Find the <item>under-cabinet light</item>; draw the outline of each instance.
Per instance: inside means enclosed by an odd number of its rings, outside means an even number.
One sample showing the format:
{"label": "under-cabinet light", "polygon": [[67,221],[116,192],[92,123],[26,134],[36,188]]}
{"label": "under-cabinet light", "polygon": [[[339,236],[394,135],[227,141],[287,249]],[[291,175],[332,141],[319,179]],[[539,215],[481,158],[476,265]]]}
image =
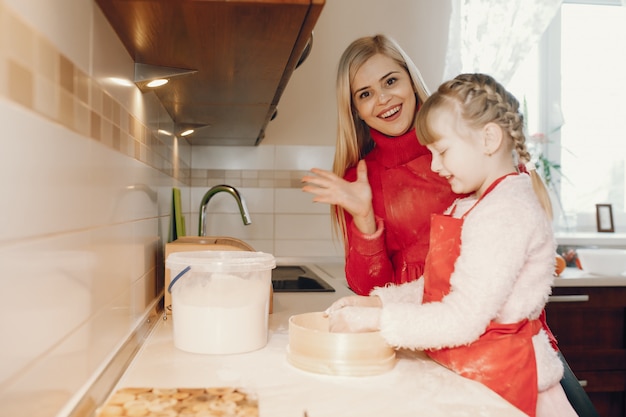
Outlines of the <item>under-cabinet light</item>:
{"label": "under-cabinet light", "polygon": [[161,86],[169,82],[169,80],[175,77],[183,76],[193,74],[197,72],[197,70],[187,69],[150,65],[149,64],[135,63],[134,66],[134,82],[143,92],[147,92],[153,88]]}
{"label": "under-cabinet light", "polygon": [[188,129],[180,133],[180,136],[187,136],[193,133],[194,133],[194,129]]}
{"label": "under-cabinet light", "polygon": [[152,88],[158,87],[164,85],[168,83],[170,81],[167,79],[156,79],[147,83],[146,86]]}

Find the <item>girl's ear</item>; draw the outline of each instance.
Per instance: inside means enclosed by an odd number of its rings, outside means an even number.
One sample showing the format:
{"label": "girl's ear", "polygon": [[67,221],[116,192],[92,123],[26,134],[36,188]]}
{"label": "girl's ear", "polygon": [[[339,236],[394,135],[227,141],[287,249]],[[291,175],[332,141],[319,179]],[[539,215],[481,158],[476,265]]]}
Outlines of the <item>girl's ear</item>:
{"label": "girl's ear", "polygon": [[504,136],[502,128],[498,124],[490,122],[485,125],[483,129],[483,143],[485,154],[490,155],[494,154],[501,146],[503,142]]}

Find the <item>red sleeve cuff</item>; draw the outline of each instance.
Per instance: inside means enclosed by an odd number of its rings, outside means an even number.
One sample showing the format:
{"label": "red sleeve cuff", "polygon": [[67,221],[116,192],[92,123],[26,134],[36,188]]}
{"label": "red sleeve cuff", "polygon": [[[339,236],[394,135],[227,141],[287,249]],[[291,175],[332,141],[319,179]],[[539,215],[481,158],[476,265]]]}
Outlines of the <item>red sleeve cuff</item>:
{"label": "red sleeve cuff", "polygon": [[365,234],[359,231],[353,222],[350,227],[352,234],[350,245],[352,250],[364,255],[373,255],[377,253],[385,251],[384,233],[384,222],[382,218],[376,217],[376,231],[371,234]]}

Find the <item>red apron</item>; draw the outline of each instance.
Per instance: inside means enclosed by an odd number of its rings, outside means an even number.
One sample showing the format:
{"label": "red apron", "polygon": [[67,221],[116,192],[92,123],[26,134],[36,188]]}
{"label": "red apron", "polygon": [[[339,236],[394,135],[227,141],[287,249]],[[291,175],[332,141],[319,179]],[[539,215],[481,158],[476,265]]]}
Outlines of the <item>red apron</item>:
{"label": "red apron", "polygon": [[[435,361],[463,376],[480,382],[494,391],[528,415],[534,417],[536,413],[536,404],[538,392],[537,373],[532,337],[539,332],[542,325],[540,320],[525,320],[516,323],[504,324],[491,321],[486,330],[477,340],[468,345],[427,351],[426,353]],[[461,231],[464,219],[471,209],[461,218],[456,218],[446,215],[431,215],[431,228],[430,251],[426,259],[424,275],[424,303],[441,301],[450,291],[450,277],[454,269],[454,264],[460,252],[461,240]],[[488,194],[504,177],[493,183],[482,196]]]}

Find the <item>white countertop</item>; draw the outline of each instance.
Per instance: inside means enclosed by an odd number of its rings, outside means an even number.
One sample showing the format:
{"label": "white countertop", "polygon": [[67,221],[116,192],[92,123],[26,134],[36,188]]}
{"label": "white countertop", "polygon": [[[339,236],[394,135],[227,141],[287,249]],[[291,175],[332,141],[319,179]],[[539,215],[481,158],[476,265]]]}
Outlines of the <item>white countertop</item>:
{"label": "white countertop", "polygon": [[559,245],[586,246],[616,247],[621,248],[626,248],[626,233],[608,233],[586,232],[555,232],[555,238]]}
{"label": "white countertop", "polygon": [[[562,232],[554,234],[559,245],[563,246],[582,247],[591,247],[626,248],[626,233],[606,233],[584,232]],[[626,273],[619,276],[601,276],[590,274],[584,271],[574,268],[566,268],[559,278],[557,277],[554,284],[555,287],[564,287],[573,286],[577,287],[588,286],[626,286]]]}
{"label": "white countertop", "polygon": [[274,293],[274,312],[270,317],[269,342],[263,349],[249,353],[233,355],[205,355],[188,353],[173,347],[172,320],[162,320],[157,324],[113,391],[125,387],[155,387],[160,388],[228,386],[241,387],[258,395],[260,417],[303,417],[305,410],[309,417],[377,417],[391,415],[395,417],[425,415],[430,417],[473,416],[524,417],[523,413],[479,383],[463,378],[431,361],[423,353],[399,352],[395,368],[381,375],[360,377],[342,377],[308,373],[290,365],[285,357],[288,340],[288,318],[294,314],[323,310],[339,297],[350,294],[343,278],[343,265],[338,263],[307,265],[337,290],[333,293]]}
{"label": "white countertop", "polygon": [[604,276],[594,275],[579,269],[571,267],[567,267],[561,274],[559,277],[556,277],[554,282],[553,287],[597,287],[626,286],[626,275],[622,274],[621,276]]}

